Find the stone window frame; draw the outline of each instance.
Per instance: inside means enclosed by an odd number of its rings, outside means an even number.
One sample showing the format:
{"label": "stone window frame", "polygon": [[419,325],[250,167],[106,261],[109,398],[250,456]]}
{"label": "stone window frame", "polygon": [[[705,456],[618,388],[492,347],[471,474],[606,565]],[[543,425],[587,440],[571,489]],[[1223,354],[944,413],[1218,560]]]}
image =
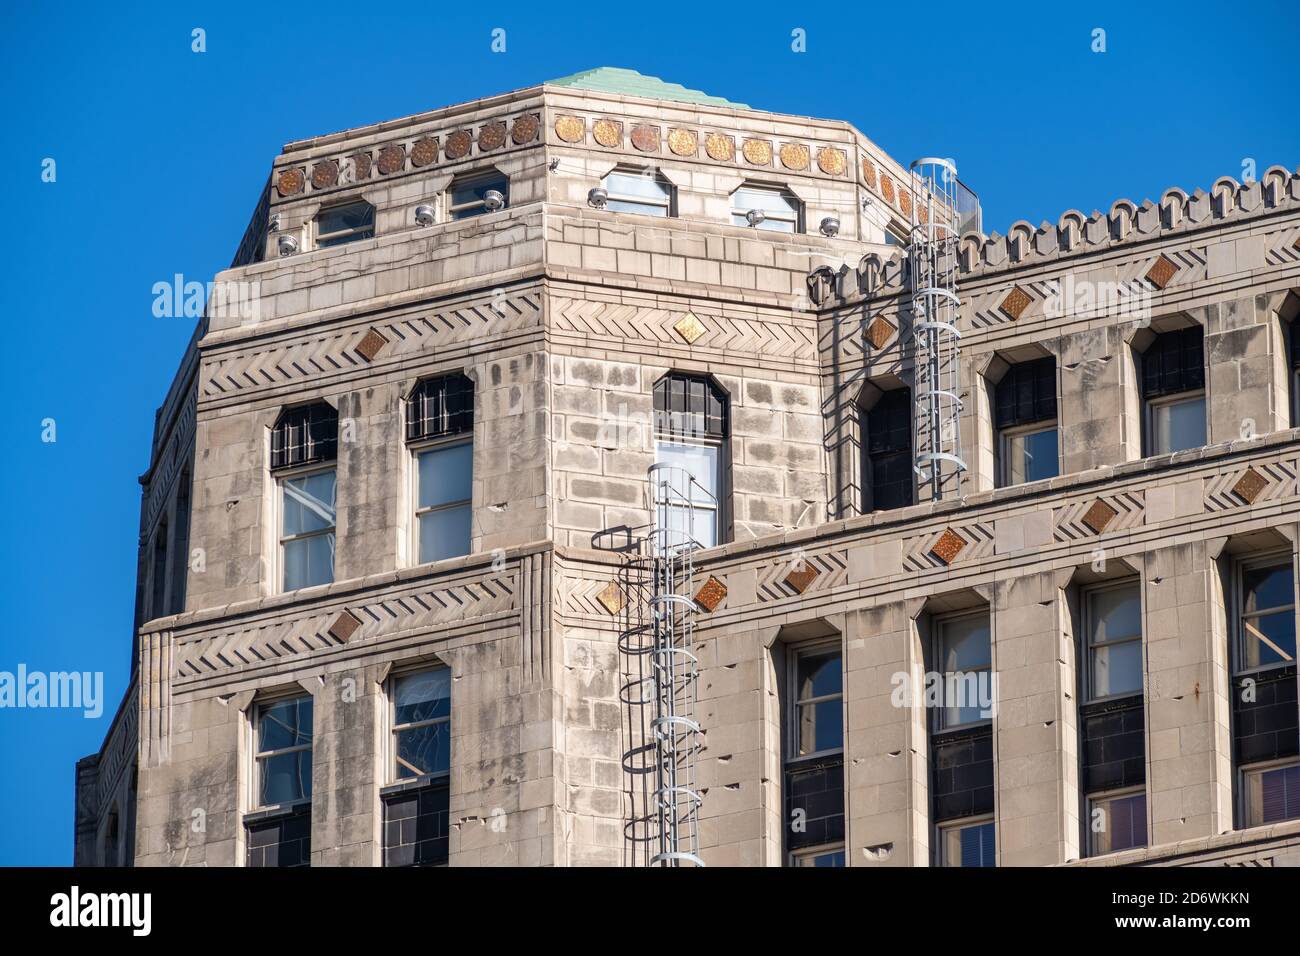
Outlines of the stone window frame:
{"label": "stone window frame", "polygon": [[[997,424],[997,388],[1014,367],[1033,362],[1052,360],[1054,369],[1056,413],[1050,426],[1055,429],[1057,451],[1056,478],[1062,474],[1063,459],[1060,412],[1062,392],[1062,368],[1059,356],[1041,342],[1031,342],[1019,346],[997,349],[984,356],[975,369],[975,407],[973,411],[975,427],[974,454],[967,457],[968,469],[980,489],[989,490],[1008,486],[1006,479],[1007,458],[1004,437],[1045,430],[1048,419],[1000,429]],[[1052,478],[1038,479],[1046,482]]]}
{"label": "stone window frame", "polygon": [[[303,687],[299,686],[260,693],[253,698],[247,710],[249,751],[248,756],[249,775],[248,782],[247,815],[258,814],[288,813],[311,806],[313,798],[311,779],[307,781],[309,791],[304,797],[278,804],[264,804],[261,799],[262,767],[261,758],[282,753],[307,751],[312,754],[313,774],[315,766],[314,748],[316,733],[316,712],[314,695]],[[311,742],[305,745],[264,752],[260,750],[260,719],[265,709],[283,703],[310,699],[312,703],[312,719]]]}
{"label": "stone window frame", "polygon": [[[328,204],[321,205],[311,217],[311,237],[313,250],[332,248],[375,237],[378,211],[374,204],[358,194],[331,200]],[[363,207],[368,214],[368,222],[364,222],[360,225],[334,230],[328,233],[321,233],[321,218],[336,212]]]}
{"label": "stone window frame", "polygon": [[[1081,663],[1081,703],[1088,704],[1119,700],[1130,697],[1145,696],[1146,671],[1145,664],[1146,641],[1144,613],[1142,605],[1142,580],[1137,574],[1105,580],[1080,587],[1081,633],[1080,637]],[[1105,647],[1128,643],[1137,643],[1141,652],[1139,656],[1142,684],[1138,690],[1099,696],[1094,693],[1092,664],[1094,651],[1098,645],[1094,643],[1092,635],[1095,613],[1092,609],[1092,598],[1100,592],[1122,589],[1135,589],[1139,604],[1139,632],[1136,637],[1106,642]]]}
{"label": "stone window frame", "polygon": [[[619,163],[602,176],[600,181],[607,194],[606,207],[611,212],[617,214],[647,215],[656,218],[678,218],[677,187],[664,173],[660,168],[652,164]],[[617,193],[609,189],[607,185],[611,176],[646,178],[663,187],[665,195],[664,202],[660,203],[645,197]],[[663,215],[632,209],[619,210],[608,207],[610,202],[622,202],[636,206],[663,208]]]}
{"label": "stone window frame", "polygon": [[[1137,415],[1137,425],[1140,432],[1140,458],[1147,458],[1176,452],[1154,450],[1155,424],[1154,415],[1161,408],[1199,399],[1203,406],[1206,444],[1210,442],[1210,404],[1208,362],[1206,354],[1205,326],[1188,313],[1176,313],[1158,318],[1138,328],[1129,341],[1129,359],[1132,365]],[[1159,336],[1172,332],[1181,332],[1199,326],[1202,334],[1202,383],[1200,387],[1149,397],[1144,382],[1144,364],[1148,352]]]}
{"label": "stone window frame", "polygon": [[[454,769],[451,751],[453,721],[455,716],[455,675],[450,664],[440,657],[420,659],[392,667],[382,681],[384,713],[382,724],[384,744],[380,749],[383,765],[382,779],[384,787],[421,785],[427,783],[448,782]],[[448,700],[448,713],[446,718],[439,718],[437,722],[446,722],[448,729],[448,771],[402,778],[397,775],[397,751],[396,738],[400,728],[396,721],[396,687],[398,680],[422,673],[429,673],[444,669],[449,677]]]}

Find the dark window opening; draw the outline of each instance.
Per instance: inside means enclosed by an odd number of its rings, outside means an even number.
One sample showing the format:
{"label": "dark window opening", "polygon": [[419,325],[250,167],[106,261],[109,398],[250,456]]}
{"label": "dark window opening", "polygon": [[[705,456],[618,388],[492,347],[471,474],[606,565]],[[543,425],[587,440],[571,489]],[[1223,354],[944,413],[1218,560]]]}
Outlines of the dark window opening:
{"label": "dark window opening", "polygon": [[316,218],[316,244],[319,249],[371,238],[375,235],[374,223],[375,215],[374,207],[369,202],[359,201],[320,210]]}
{"label": "dark window opening", "polygon": [[914,503],[914,485],[912,453],[913,408],[910,389],[902,388],[884,392],[866,415],[865,457],[866,467],[864,495],[867,504],[863,511],[884,510],[909,506]]}
{"label": "dark window opening", "polygon": [[472,431],[474,419],[474,384],[467,376],[457,373],[421,380],[407,399],[406,436],[409,442],[450,436]]}
{"label": "dark window opening", "polygon": [[337,411],[327,403],[320,402],[287,409],[281,413],[272,430],[271,461],[272,470],[336,460],[337,454],[338,422]]}

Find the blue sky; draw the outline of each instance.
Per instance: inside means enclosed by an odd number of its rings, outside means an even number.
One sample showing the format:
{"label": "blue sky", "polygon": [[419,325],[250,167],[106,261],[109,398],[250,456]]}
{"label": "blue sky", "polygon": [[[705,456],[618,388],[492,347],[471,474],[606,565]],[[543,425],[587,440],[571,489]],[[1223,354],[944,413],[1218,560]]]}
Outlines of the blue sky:
{"label": "blue sky", "polygon": [[[332,3],[42,4],[7,1],[0,13],[0,86],[6,113],[0,172],[11,223],[4,231],[0,301],[5,351],[0,526],[0,671],[103,671],[107,702],[100,720],[69,710],[0,710],[0,864],[69,864],[72,858],[74,761],[97,749],[128,678],[141,472],[147,467],[153,418],[192,330],[191,320],[154,318],[152,285],[178,274],[204,283],[230,262],[275,153],[286,142],[518,88],[600,65],[626,66],[763,109],[849,120],[904,164],[919,155],[951,155],[983,202],[986,230],[1056,218],[1065,209],[1107,209],[1116,198],[1155,199],[1169,186],[1207,189],[1218,176],[1300,164],[1300,125],[1295,116],[1295,37],[1300,34],[1300,10],[1292,0],[1238,5],[1046,4],[986,4],[868,5],[744,4],[743,16],[701,3],[492,5]],[[490,52],[495,28],[506,30],[506,53]],[[190,50],[194,28],[206,30],[206,53]],[[42,442],[42,420],[55,419],[57,441]],[[790,49],[795,28],[806,31],[807,52]],[[41,181],[44,159],[56,160],[56,182]],[[1105,53],[1091,51],[1095,29],[1105,30]]]}

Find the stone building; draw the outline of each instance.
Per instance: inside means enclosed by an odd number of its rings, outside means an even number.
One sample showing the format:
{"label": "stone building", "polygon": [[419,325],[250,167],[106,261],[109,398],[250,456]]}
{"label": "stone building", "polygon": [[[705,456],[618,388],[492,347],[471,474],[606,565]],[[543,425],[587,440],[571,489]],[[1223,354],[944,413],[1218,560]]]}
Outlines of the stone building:
{"label": "stone building", "polygon": [[848,123],[764,112],[623,70],[600,69],[507,94],[289,144],[275,160],[250,224],[159,412],[142,501],[133,681],[101,751],[77,765],[76,863],[154,865],[626,865],[646,862],[637,834],[625,633],[646,610],[624,546],[652,521],[648,469],[658,460],[684,465],[710,492],[696,507],[694,640],[699,661],[698,852],[707,865],[1010,865],[1300,862],[1300,772],[1295,631],[1300,379],[1300,175],[1274,166],[1259,179],[1087,213],[960,239],[961,478],[939,498],[914,473],[916,354],[903,249],[915,214],[909,171]]}

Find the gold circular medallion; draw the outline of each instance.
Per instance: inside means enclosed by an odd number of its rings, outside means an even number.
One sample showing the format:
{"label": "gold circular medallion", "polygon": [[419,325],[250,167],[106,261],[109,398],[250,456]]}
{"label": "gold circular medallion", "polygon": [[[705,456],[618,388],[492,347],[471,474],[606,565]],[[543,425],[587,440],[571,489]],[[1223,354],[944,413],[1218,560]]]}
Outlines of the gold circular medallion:
{"label": "gold circular medallion", "polygon": [[659,148],[659,127],[647,124],[639,124],[632,127],[630,134],[631,142],[636,149],[643,152],[656,152]]}
{"label": "gold circular medallion", "polygon": [[411,153],[411,160],[414,167],[423,167],[429,165],[436,161],[438,150],[438,140],[433,137],[426,137],[419,140],[413,145]]}
{"label": "gold circular medallion", "polygon": [[734,157],[735,152],[734,141],[731,137],[718,133],[709,133],[705,141],[705,149],[708,157],[716,161],[731,161]]}
{"label": "gold circular medallion", "polygon": [[888,176],[882,173],[880,177],[880,191],[883,198],[888,202],[892,204],[895,199],[893,182]]}
{"label": "gold circular medallion", "polygon": [[539,126],[537,116],[526,114],[515,119],[512,126],[511,137],[515,144],[520,145],[531,141],[536,138]]}
{"label": "gold circular medallion", "polygon": [[291,168],[281,172],[277,182],[277,192],[283,197],[297,194],[302,191],[304,184],[304,178],[303,171],[298,168]]}
{"label": "gold circular medallion", "polygon": [[582,119],[572,116],[559,116],[555,124],[555,132],[562,141],[569,143],[575,143],[582,140],[584,133],[584,123]]}
{"label": "gold circular medallion", "polygon": [[387,175],[402,169],[405,158],[405,150],[401,145],[394,144],[383,147],[379,154],[377,165],[378,171],[383,175]]}
{"label": "gold circular medallion", "polygon": [[468,130],[458,130],[448,136],[444,152],[446,158],[452,160],[459,159],[469,154],[472,143],[472,136]]}
{"label": "gold circular medallion", "polygon": [[781,145],[779,154],[783,165],[789,169],[797,171],[807,169],[810,161],[810,152],[807,145],[787,143]]}
{"label": "gold circular medallion", "polygon": [[821,171],[829,175],[842,175],[845,171],[847,163],[846,154],[841,150],[830,147],[820,149],[817,155],[817,162]]}
{"label": "gold circular medallion", "polygon": [[354,181],[359,181],[367,179],[370,175],[372,162],[369,154],[364,152],[359,152],[349,157],[351,161]]}
{"label": "gold circular medallion", "polygon": [[506,125],[502,122],[494,122],[483,126],[480,130],[478,139],[480,150],[486,151],[495,150],[504,144],[506,137]]}
{"label": "gold circular medallion", "polygon": [[767,140],[746,139],[742,145],[742,154],[748,163],[755,165],[766,166],[771,164],[772,156],[772,146]]}
{"label": "gold circular medallion", "polygon": [[597,143],[605,147],[613,147],[621,144],[621,124],[607,119],[601,119],[596,121],[593,127],[593,136]]}
{"label": "gold circular medallion", "polygon": [[876,173],[874,165],[867,159],[864,158],[862,162],[863,177],[865,182],[868,187],[874,189],[876,186]]}
{"label": "gold circular medallion", "polygon": [[339,170],[337,162],[333,160],[325,160],[315,164],[312,170],[311,179],[313,189],[325,189],[333,186],[337,183]]}
{"label": "gold circular medallion", "polygon": [[671,150],[676,156],[695,156],[698,151],[698,140],[695,131],[683,129],[674,129],[669,132],[668,143]]}

